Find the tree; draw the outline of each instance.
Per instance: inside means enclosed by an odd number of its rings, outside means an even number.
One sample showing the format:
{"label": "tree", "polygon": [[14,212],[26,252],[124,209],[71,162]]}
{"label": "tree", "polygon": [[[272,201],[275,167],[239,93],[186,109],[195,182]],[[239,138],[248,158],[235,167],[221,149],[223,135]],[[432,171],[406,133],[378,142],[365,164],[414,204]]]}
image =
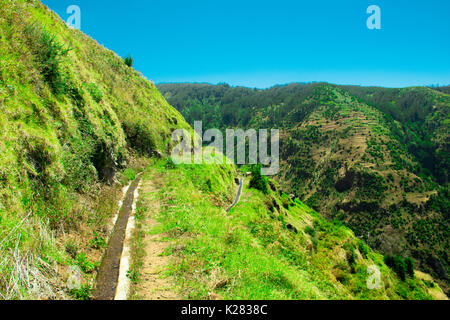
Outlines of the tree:
{"label": "tree", "polygon": [[406,270],[409,277],[414,278],[414,262],[412,258],[406,258],[405,260],[406,266]]}
{"label": "tree", "polygon": [[127,56],[125,59],[124,57],[124,62],[127,66],[132,67],[134,62],[134,61],[131,55]]}
{"label": "tree", "polygon": [[261,191],[265,194],[269,193],[268,192],[268,184],[267,179],[266,177],[261,175],[261,164],[257,164],[259,165],[253,165],[251,170],[251,174],[250,187]]}

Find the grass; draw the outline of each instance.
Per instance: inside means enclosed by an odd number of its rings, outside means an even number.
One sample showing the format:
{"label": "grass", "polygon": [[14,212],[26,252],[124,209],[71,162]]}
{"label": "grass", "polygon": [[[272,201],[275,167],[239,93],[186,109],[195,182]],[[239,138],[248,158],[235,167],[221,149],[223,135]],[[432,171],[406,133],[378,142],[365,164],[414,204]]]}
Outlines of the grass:
{"label": "grass", "polygon": [[141,270],[143,266],[145,254],[145,245],[144,241],[145,237],[144,223],[147,216],[148,209],[143,201],[139,198],[136,203],[135,220],[135,229],[132,236],[131,243],[131,263],[130,268],[127,272],[127,276],[130,280],[133,285],[130,288],[129,299],[135,300],[140,299],[136,287],[142,280],[141,274]]}
{"label": "grass", "polygon": [[[0,1],[0,136],[0,299],[63,298],[70,294],[77,299],[88,299],[103,248],[102,240],[107,238],[107,225],[117,208],[119,185],[108,186],[109,174],[115,170],[128,167],[120,176],[122,183],[134,179],[138,169],[130,163],[130,159],[168,153],[174,145],[170,140],[172,131],[179,128],[191,130],[180,114],[167,103],[153,84],[124,63],[123,59],[79,31],[70,29],[56,14],[49,11],[37,0]],[[383,263],[382,258],[368,250],[367,259],[358,260],[351,266],[333,252],[348,242],[355,247],[355,239],[347,229],[326,223],[321,217],[299,202],[279,212],[284,200],[271,191],[267,196],[247,188],[241,203],[227,215],[223,210],[235,197],[234,166],[178,166],[166,161],[156,163],[146,174],[146,179],[157,173],[163,178],[158,195],[164,204],[160,219],[167,238],[181,246],[182,250],[172,250],[176,262],[169,270],[176,278],[186,297],[205,299],[213,291],[225,298],[250,299],[333,298],[424,298],[422,287],[412,279],[402,282]],[[76,292],[64,291],[65,295],[59,295],[55,288],[64,288],[64,272],[60,274],[55,266],[68,266],[76,263],[83,271],[83,286]],[[385,281],[391,286],[380,293],[364,290],[365,266],[370,261],[380,266]],[[315,228],[316,236],[312,238],[302,230],[308,225]],[[287,222],[299,231],[295,234],[286,229]],[[140,267],[138,258],[132,274],[137,275]],[[136,219],[146,214],[139,208]],[[142,254],[143,246],[138,237],[137,244]],[[268,202],[278,205],[268,210]]]}
{"label": "grass", "polygon": [[[297,200],[295,202],[272,191],[267,195],[257,190],[248,188],[248,180],[245,186],[241,202],[227,214],[224,209],[233,198],[236,188],[234,181],[235,169],[229,166],[213,165],[178,165],[167,171],[167,160],[149,166],[142,179],[151,179],[158,184],[159,191],[156,196],[163,202],[159,219],[162,230],[158,230],[172,243],[166,253],[173,258],[167,272],[177,280],[176,286],[181,288],[180,294],[188,299],[209,299],[212,293],[224,299],[424,299],[430,298],[423,283],[409,279],[403,283],[383,262],[383,257],[371,251],[345,227],[325,221],[321,216]],[[369,290],[366,285],[368,265],[379,266],[384,285],[381,290]],[[298,232],[289,231],[287,227],[289,222]]]}
{"label": "grass", "polygon": [[94,290],[90,285],[86,284],[85,284],[80,287],[81,288],[76,289],[72,289],[70,292],[74,299],[79,300],[90,300],[91,298],[91,296],[94,291]]}
{"label": "grass", "polygon": [[[143,78],[138,72],[124,64],[122,58],[101,46],[95,41],[77,30],[69,29],[61,19],[38,1],[16,1],[0,0],[0,122],[2,129],[0,136],[0,257],[0,299],[24,299],[45,296],[55,298],[52,286],[65,286],[59,282],[63,275],[49,276],[39,271],[33,273],[38,284],[29,279],[26,270],[46,270],[48,265],[56,273],[55,264],[67,265],[73,261],[65,249],[66,235],[73,236],[79,254],[89,250],[93,232],[98,232],[101,239],[105,237],[105,229],[117,203],[117,189],[105,186],[112,171],[127,167],[131,159],[139,154],[150,155],[157,151],[164,155],[170,148],[170,135],[174,128],[189,128],[182,116],[165,101],[153,83]],[[125,179],[132,179],[135,174],[131,169],[124,171]],[[96,249],[96,256],[104,248]],[[97,243],[93,247],[103,247]]]}

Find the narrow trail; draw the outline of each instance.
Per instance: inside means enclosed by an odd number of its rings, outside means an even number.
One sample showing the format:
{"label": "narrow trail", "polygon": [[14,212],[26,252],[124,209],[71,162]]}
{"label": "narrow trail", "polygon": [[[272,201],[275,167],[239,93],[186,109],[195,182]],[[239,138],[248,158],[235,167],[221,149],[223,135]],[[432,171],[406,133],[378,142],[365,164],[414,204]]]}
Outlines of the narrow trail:
{"label": "narrow trail", "polygon": [[107,250],[102,260],[97,277],[97,285],[93,297],[94,300],[114,300],[118,282],[120,268],[120,264],[122,255],[127,226],[130,215],[132,212],[133,204],[135,200],[134,195],[142,177],[140,173],[131,184],[126,193],[111,237],[109,241]]}
{"label": "narrow trail", "polygon": [[239,203],[241,195],[242,195],[243,183],[243,178],[240,178],[240,183],[239,187],[235,200],[231,206],[226,210],[228,212]]}
{"label": "narrow trail", "polygon": [[[168,242],[164,241],[162,233],[154,234],[150,231],[158,227],[157,217],[160,211],[160,204],[159,199],[155,196],[157,191],[152,181],[144,181],[140,190],[141,194],[139,199],[144,199],[146,205],[149,209],[148,217],[144,223],[147,229],[146,235],[144,240],[145,244],[145,254],[142,272],[142,280],[137,287],[138,298],[144,300],[176,300],[181,298],[174,290],[174,282],[170,277],[166,277],[163,273],[170,262],[170,257],[163,254],[169,246]],[[227,211],[231,210],[233,207],[239,203],[243,187],[243,178],[241,178],[239,188],[234,203],[229,207]]]}
{"label": "narrow trail", "polygon": [[[145,242],[145,255],[143,259],[142,280],[136,287],[136,292],[139,299],[146,300],[176,300],[180,298],[174,290],[174,284],[171,278],[163,276],[163,273],[170,262],[169,257],[163,254],[170,244],[163,239],[162,233],[155,234],[151,232],[160,224],[157,221],[157,217],[160,211],[160,203],[156,196],[157,190],[151,180],[142,182],[139,198],[144,200],[148,209],[149,207],[148,217],[144,223],[145,233],[144,244]],[[119,277],[121,261],[129,218],[133,210],[133,204],[137,199],[134,198],[135,192],[141,181],[143,175],[139,174],[131,184],[127,191],[105,254],[98,272],[96,290],[93,296],[95,300],[115,300]],[[238,191],[234,202],[227,210],[227,212],[239,203],[243,187],[243,178],[241,178]]]}
{"label": "narrow trail", "polygon": [[144,181],[140,190],[142,199],[146,202],[146,206],[149,208],[148,217],[144,223],[146,229],[144,241],[145,243],[145,255],[143,259],[142,277],[142,281],[138,284],[137,289],[138,298],[144,300],[176,300],[180,298],[174,290],[174,282],[170,277],[166,277],[163,273],[170,262],[170,257],[163,254],[170,244],[163,240],[163,235],[159,233],[154,235],[151,231],[160,225],[156,220],[160,210],[160,203],[156,196],[156,189],[152,181]]}

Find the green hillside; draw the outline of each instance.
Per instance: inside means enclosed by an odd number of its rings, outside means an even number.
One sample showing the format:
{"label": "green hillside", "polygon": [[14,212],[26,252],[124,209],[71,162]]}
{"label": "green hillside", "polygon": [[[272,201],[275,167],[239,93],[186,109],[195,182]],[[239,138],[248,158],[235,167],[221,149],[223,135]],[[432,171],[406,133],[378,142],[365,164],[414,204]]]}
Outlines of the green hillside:
{"label": "green hillside", "polygon": [[[154,181],[159,189],[158,195],[146,194],[140,203],[141,212],[148,211],[147,198],[156,197],[163,202],[159,219],[161,225],[147,233],[161,233],[170,244],[166,251],[172,262],[166,273],[176,279],[176,289],[181,297],[191,299],[208,299],[213,296],[223,299],[426,299],[437,298],[435,291],[443,293],[434,284],[427,284],[422,279],[407,276],[404,282],[384,263],[383,256],[375,253],[361,240],[355,237],[352,231],[337,222],[331,223],[297,199],[292,199],[272,181],[266,181],[269,190],[266,194],[249,186],[250,178],[245,180],[242,200],[227,214],[224,209],[224,203],[230,203],[236,188],[234,178],[236,173],[233,166],[197,166],[187,165],[173,166],[170,161],[158,161],[147,169],[143,179]],[[377,266],[381,273],[380,289],[368,289],[368,266]]]}
{"label": "green hillside", "polygon": [[[113,183],[115,171],[126,168],[130,155],[152,156],[155,152],[165,154],[169,149],[170,134],[174,128],[188,127],[181,115],[166,102],[153,84],[123,62],[121,58],[78,31],[69,29],[56,14],[51,12],[38,1],[18,1],[0,0],[0,7],[0,155],[0,291],[5,298],[29,296],[31,290],[50,292],[45,283],[53,262],[64,260],[57,248],[53,237],[79,226],[80,220],[101,229],[109,212],[95,212],[108,209],[108,203],[115,203],[116,198],[106,202],[99,197],[103,183]],[[29,272],[42,273],[35,284],[27,278]]]}
{"label": "green hillside", "polygon": [[307,204],[330,219],[338,219],[348,226],[375,249],[388,256],[399,255],[413,258],[423,271],[431,272],[442,280],[441,284],[448,289],[449,205],[448,182],[449,154],[449,118],[450,96],[428,88],[386,89],[382,88],[342,87],[321,83],[278,86],[265,90],[205,84],[169,84],[157,86],[169,101],[183,114],[190,124],[195,120],[203,120],[203,127],[277,128],[281,129],[281,167],[277,180],[288,190],[296,195]]}
{"label": "green hillside", "polygon": [[[121,58],[79,31],[70,29],[57,16],[36,0],[0,0],[0,164],[0,299],[91,299],[96,285],[96,277],[111,234],[111,220],[118,211],[121,191],[143,171],[143,183],[151,182],[156,191],[140,194],[134,216],[138,223],[135,235],[137,246],[132,248],[134,261],[126,276],[135,284],[145,280],[138,278],[144,268],[139,259],[144,256],[139,241],[145,227],[155,234],[161,234],[170,246],[165,254],[170,261],[163,269],[176,280],[173,289],[184,299],[209,299],[213,293],[222,299],[437,299],[445,297],[432,278],[414,271],[412,260],[399,258],[386,259],[374,251],[339,221],[330,222],[296,197],[283,193],[284,187],[257,175],[255,168],[241,168],[244,172],[253,170],[253,176],[246,178],[241,202],[229,212],[225,211],[235,196],[239,171],[234,165],[175,165],[168,157],[173,145],[170,134],[177,128],[192,129],[180,113],[169,105],[153,83],[147,80]],[[344,111],[348,117],[356,103],[349,95],[327,86],[305,86],[300,95],[314,94],[318,104],[331,103],[334,98],[349,104]],[[154,209],[146,205],[148,198],[156,198],[162,207],[157,218],[161,226],[143,225],[145,216]],[[361,127],[379,126],[381,138],[386,129],[375,119],[378,111],[360,103],[367,118]],[[380,287],[370,290],[367,284],[372,266],[380,271]],[[249,126],[254,121],[262,125],[269,118],[263,114],[272,110],[271,106],[260,110],[255,117],[243,118]],[[82,287],[71,288],[71,269],[74,265],[81,270]],[[311,121],[322,121],[327,111],[318,107]],[[286,164],[283,175],[294,169],[292,162]],[[402,153],[402,161],[414,163],[414,159]],[[301,191],[300,186],[290,185],[286,179],[284,185]],[[424,187],[436,185],[431,179]],[[331,197],[322,209],[327,210]]]}

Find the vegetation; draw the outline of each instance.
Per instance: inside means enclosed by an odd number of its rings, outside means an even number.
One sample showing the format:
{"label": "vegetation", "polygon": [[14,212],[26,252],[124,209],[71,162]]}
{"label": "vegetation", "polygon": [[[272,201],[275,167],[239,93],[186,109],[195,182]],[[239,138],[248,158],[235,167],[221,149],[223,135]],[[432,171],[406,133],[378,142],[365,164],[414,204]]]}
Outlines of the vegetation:
{"label": "vegetation", "polygon": [[[161,233],[170,244],[167,254],[171,257],[172,264],[163,272],[174,277],[181,296],[190,299],[209,299],[212,294],[224,299],[429,299],[427,286],[421,281],[408,278],[404,282],[384,264],[383,257],[362,244],[347,227],[329,222],[298,200],[294,201],[271,189],[266,194],[250,187],[248,181],[244,185],[243,195],[239,204],[228,213],[224,210],[235,196],[234,167],[226,165],[179,165],[170,170],[166,170],[167,161],[161,159],[148,167],[142,179],[157,183],[158,194],[144,196],[155,196],[163,202],[158,220],[161,225],[149,233]],[[367,267],[373,265],[379,266],[383,284],[381,290],[368,290],[367,285]],[[210,187],[203,181],[211,181]],[[364,246],[364,254],[359,250]]]}
{"label": "vegetation", "polygon": [[[227,214],[224,209],[234,200],[236,167],[229,165],[176,165],[166,158],[173,145],[170,134],[177,128],[192,130],[181,114],[169,105],[153,83],[146,80],[132,68],[132,57],[123,59],[80,32],[70,28],[37,0],[0,0],[0,216],[0,298],[5,299],[90,299],[97,270],[106,245],[113,215],[117,213],[122,188],[135,178],[142,167],[148,167],[143,179],[154,179],[162,205],[160,220],[163,233],[171,244],[172,263],[167,271],[175,277],[184,297],[207,299],[210,291],[229,299],[430,299],[429,289],[435,282],[411,277],[414,266],[411,259],[396,263],[411,276],[400,279],[368,245],[383,249],[380,239],[390,232],[388,226],[398,226],[404,239],[394,239],[395,249],[406,248],[422,268],[425,260],[444,277],[447,269],[448,220],[443,219],[442,212],[448,208],[448,192],[446,187],[447,95],[431,89],[437,108],[417,117],[432,127],[435,138],[428,139],[418,122],[407,126],[386,116],[385,112],[360,101],[345,90],[326,84],[309,84],[281,86],[266,90],[200,85],[198,94],[187,100],[186,117],[191,120],[202,114],[211,126],[279,126],[286,129],[288,140],[281,145],[287,164],[279,176],[283,186],[296,193],[297,198],[285,195],[274,181],[262,177],[254,166],[251,181],[246,182],[241,202]],[[135,234],[135,255],[128,276],[133,283],[140,280],[143,232]],[[366,284],[368,267],[374,265],[380,269],[383,285],[380,290],[369,290]],[[74,289],[65,288],[72,268],[80,271],[81,286]],[[138,203],[135,216],[139,229],[147,210]],[[335,221],[326,220],[298,199],[305,199]],[[420,137],[416,147],[403,144],[402,137]],[[418,195],[427,199],[418,210],[414,198]],[[434,156],[428,159],[423,152],[436,146]],[[394,190],[402,198],[390,200]],[[360,240],[341,221],[355,230]],[[361,142],[353,146],[351,138]],[[373,232],[369,239],[364,232]]]}
{"label": "vegetation", "polygon": [[77,300],[90,300],[93,292],[94,291],[92,287],[87,284],[84,285],[83,285],[78,289],[72,289],[70,292],[71,295]]}
{"label": "vegetation", "polygon": [[268,184],[267,179],[265,176],[261,175],[261,165],[253,165],[251,169],[251,177],[249,185],[250,188],[253,188],[258,190],[266,194],[268,193]]}
{"label": "vegetation", "polygon": [[412,259],[408,258],[404,259],[403,257],[399,256],[391,257],[393,256],[386,256],[384,259],[385,263],[396,272],[402,281],[405,281],[407,275],[412,278],[414,278],[414,263]]}
{"label": "vegetation", "polygon": [[176,128],[190,128],[179,113],[168,104],[152,83],[144,79],[133,69],[126,66],[121,58],[80,32],[67,27],[63,21],[38,1],[16,1],[0,0],[0,130],[0,297],[7,299],[47,298],[53,299],[71,296],[70,292],[51,289],[64,283],[65,275],[57,272],[68,269],[55,267],[78,264],[83,271],[82,280],[91,285],[96,272],[95,267],[101,258],[107,236],[106,227],[116,210],[121,186],[113,183],[117,180],[124,181],[123,176],[132,177],[131,171],[120,174],[139,153],[150,155],[155,153],[166,154],[170,148],[170,134]]}
{"label": "vegetation", "polygon": [[283,134],[280,149],[283,164],[277,179],[285,189],[331,220],[338,219],[348,226],[371,246],[386,255],[401,255],[413,257],[418,268],[439,277],[443,287],[450,288],[447,277],[450,270],[448,255],[450,228],[448,216],[448,170],[450,164],[448,139],[450,96],[438,90],[427,88],[390,89],[373,87],[337,86],[323,83],[301,84],[296,83],[263,90],[229,86],[225,84],[214,85],[204,84],[166,84],[158,86],[169,102],[182,113],[190,124],[195,120],[203,120],[203,127],[277,128],[282,130]]}
{"label": "vegetation", "polygon": [[124,58],[124,62],[128,67],[132,67],[134,62],[134,60],[131,55],[129,56],[128,56]]}
{"label": "vegetation", "polygon": [[33,23],[26,26],[24,30],[24,34],[30,47],[34,54],[36,63],[39,70],[44,79],[56,93],[61,93],[65,88],[61,65],[70,50],[56,40],[56,36],[37,23]]}

